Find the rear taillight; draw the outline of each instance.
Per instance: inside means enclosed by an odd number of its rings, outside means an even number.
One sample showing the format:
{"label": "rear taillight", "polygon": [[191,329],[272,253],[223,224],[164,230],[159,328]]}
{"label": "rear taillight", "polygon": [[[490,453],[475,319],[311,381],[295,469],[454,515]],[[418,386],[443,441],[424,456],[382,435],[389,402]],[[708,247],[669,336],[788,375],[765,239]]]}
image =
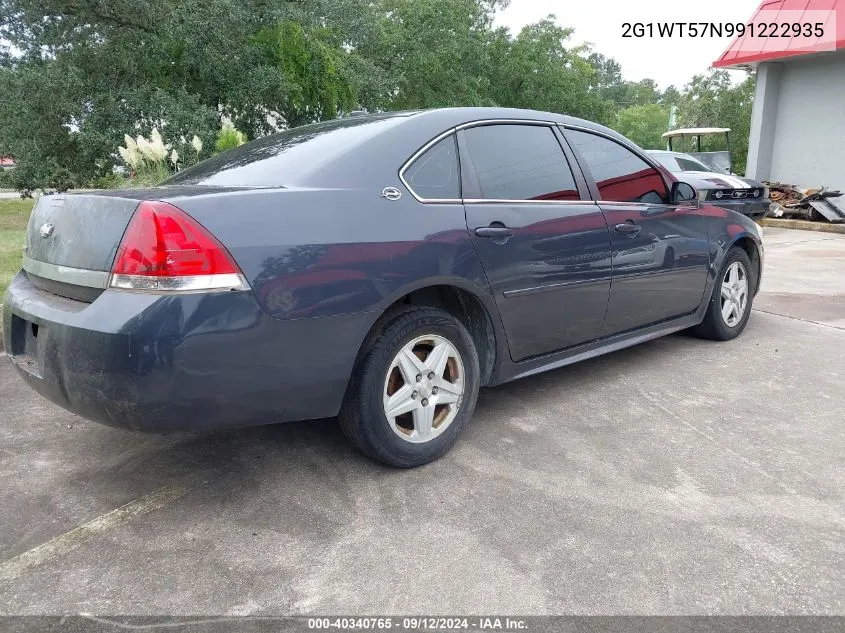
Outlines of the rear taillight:
{"label": "rear taillight", "polygon": [[184,292],[197,291],[244,290],[248,287],[244,278],[231,256],[219,241],[199,223],[175,206],[164,202],[144,201],[139,205],[132,218],[119,246],[112,271],[110,287],[123,289],[156,292]]}

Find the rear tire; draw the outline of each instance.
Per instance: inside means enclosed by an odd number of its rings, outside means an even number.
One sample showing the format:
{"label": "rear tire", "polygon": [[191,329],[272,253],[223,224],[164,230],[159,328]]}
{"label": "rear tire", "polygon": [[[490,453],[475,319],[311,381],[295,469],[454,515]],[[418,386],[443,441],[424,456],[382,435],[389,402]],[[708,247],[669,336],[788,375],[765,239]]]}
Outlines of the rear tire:
{"label": "rear tire", "polygon": [[702,323],[691,329],[692,333],[702,338],[720,341],[732,340],[741,334],[745,328],[750,317],[754,293],[757,287],[758,275],[744,250],[735,246],[728,252],[714,286],[706,314]]}
{"label": "rear tire", "polygon": [[436,460],[450,449],[468,423],[474,411],[479,387],[479,360],[472,339],[464,326],[449,313],[431,306],[406,309],[386,318],[383,324],[365,342],[353,373],[339,417],[341,428],[356,448],[373,459],[394,467],[413,468]]}

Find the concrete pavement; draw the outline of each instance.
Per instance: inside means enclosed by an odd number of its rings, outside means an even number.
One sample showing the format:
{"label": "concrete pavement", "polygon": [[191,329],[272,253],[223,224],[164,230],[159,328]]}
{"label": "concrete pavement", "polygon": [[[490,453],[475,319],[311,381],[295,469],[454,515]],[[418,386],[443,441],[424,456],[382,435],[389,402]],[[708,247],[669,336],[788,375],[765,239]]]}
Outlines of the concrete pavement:
{"label": "concrete pavement", "polygon": [[842,351],[845,347],[845,237],[767,230],[767,265],[763,292],[745,334],[733,343],[719,344],[678,335],[481,393],[475,420],[454,450],[439,462],[414,471],[395,471],[367,461],[349,448],[334,419],[204,435],[157,437],[124,432],[85,422],[37,397],[0,361],[0,609],[0,613],[201,614],[381,613],[642,614],[842,614],[845,609],[843,562],[845,555],[845,430]]}

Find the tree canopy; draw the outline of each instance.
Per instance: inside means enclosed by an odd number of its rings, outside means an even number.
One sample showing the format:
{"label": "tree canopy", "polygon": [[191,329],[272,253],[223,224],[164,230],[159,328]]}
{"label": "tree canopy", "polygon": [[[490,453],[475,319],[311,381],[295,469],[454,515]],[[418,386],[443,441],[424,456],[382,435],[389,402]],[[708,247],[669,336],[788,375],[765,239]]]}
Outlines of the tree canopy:
{"label": "tree canopy", "polygon": [[673,87],[661,92],[653,81],[625,82],[618,62],[572,42],[572,30],[561,26],[551,16],[514,33],[494,26],[495,11],[508,0],[191,0],[0,0],[0,154],[13,154],[19,167],[9,176],[17,188],[83,186],[111,172],[124,135],[147,135],[156,127],[169,138],[197,135],[206,147],[213,147],[222,117],[251,139],[280,128],[333,118],[361,107],[371,111],[463,105],[497,105],[553,111],[587,118],[614,127],[644,146],[659,147],[659,134],[667,129],[669,107],[678,105],[678,123],[734,126],[738,163],[744,164],[752,94],[751,81],[733,88],[726,72],[711,72],[697,76],[683,91]]}

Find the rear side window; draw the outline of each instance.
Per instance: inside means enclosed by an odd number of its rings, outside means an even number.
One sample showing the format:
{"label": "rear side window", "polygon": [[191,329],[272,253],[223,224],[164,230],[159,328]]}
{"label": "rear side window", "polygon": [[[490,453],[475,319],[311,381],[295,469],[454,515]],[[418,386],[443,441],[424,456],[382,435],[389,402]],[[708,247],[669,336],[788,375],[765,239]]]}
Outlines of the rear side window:
{"label": "rear side window", "polygon": [[601,200],[610,201],[663,204],[668,202],[667,190],[660,172],[624,146],[602,136],[576,130],[567,130],[565,135],[584,158],[597,184]]}
{"label": "rear side window", "polygon": [[450,135],[429,148],[421,155],[403,172],[403,176],[409,187],[419,198],[431,200],[461,199],[460,180],[456,140],[454,135]]}
{"label": "rear side window", "polygon": [[510,125],[493,125],[470,128],[465,131],[467,147],[477,175],[483,199],[502,200],[580,200],[573,175],[560,145],[550,127],[514,124]]}

